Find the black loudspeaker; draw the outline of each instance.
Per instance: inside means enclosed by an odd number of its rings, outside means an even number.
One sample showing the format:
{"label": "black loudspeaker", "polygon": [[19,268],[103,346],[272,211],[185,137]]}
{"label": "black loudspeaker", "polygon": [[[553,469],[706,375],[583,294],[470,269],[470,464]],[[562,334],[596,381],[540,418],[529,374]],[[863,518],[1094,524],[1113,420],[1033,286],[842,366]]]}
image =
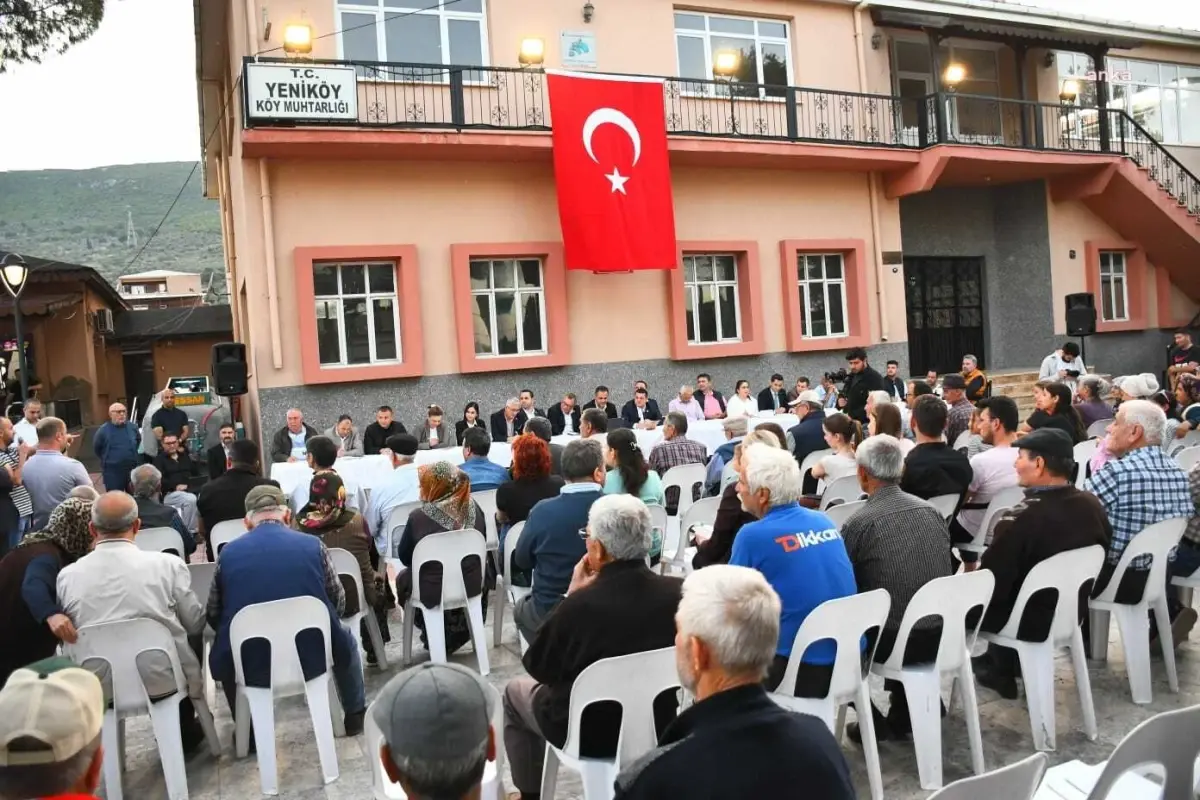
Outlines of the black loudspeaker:
{"label": "black loudspeaker", "polygon": [[1089,336],[1096,333],[1096,312],[1094,295],[1090,293],[1078,293],[1065,296],[1066,330],[1068,336],[1076,337]]}
{"label": "black loudspeaker", "polygon": [[246,360],[246,349],[244,344],[233,342],[215,344],[212,348],[212,375],[216,394],[220,396],[238,396],[248,393],[248,366]]}

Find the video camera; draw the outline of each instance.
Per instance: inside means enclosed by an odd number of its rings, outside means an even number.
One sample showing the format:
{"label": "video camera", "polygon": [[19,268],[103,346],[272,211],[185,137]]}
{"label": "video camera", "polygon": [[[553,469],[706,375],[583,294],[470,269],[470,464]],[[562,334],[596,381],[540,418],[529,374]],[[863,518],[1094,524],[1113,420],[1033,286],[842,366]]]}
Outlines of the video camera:
{"label": "video camera", "polygon": [[844,367],[838,370],[824,373],[824,378],[830,382],[839,383],[843,383],[848,379],[849,375],[848,371]]}

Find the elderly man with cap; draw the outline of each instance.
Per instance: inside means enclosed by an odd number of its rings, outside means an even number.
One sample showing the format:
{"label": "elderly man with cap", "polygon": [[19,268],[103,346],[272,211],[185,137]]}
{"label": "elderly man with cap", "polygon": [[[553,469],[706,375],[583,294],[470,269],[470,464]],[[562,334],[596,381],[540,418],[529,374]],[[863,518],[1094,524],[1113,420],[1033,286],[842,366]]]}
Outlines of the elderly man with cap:
{"label": "elderly man with cap", "polygon": [[[984,631],[997,632],[1007,624],[1026,576],[1038,563],[1066,551],[1098,545],[1108,548],[1112,530],[1102,505],[1093,494],[1078,490],[1071,479],[1075,465],[1072,441],[1064,431],[1044,427],[1017,440],[1018,455],[1014,464],[1020,486],[1025,490],[1025,500],[1003,513],[995,526],[992,543],[982,556],[981,567],[993,571],[995,588],[981,626]],[[1017,698],[1018,659],[1014,650],[992,644],[984,655],[974,659],[976,681],[1010,699]],[[1017,636],[1023,640],[1043,642],[1050,629],[1056,600],[1050,593],[1032,597],[1022,618]],[[1085,597],[1079,609],[1080,616],[1087,610]]]}
{"label": "elderly man with cap", "polygon": [[[798,464],[803,464],[805,458],[812,453],[829,447],[824,438],[825,433],[823,426],[825,415],[822,401],[818,393],[812,390],[806,390],[799,393],[789,404],[793,414],[798,418],[799,422],[786,433],[788,448],[796,459]],[[814,478],[811,487],[807,487],[804,491],[816,492],[816,482]]]}
{"label": "elderly man with cap", "polygon": [[403,504],[420,501],[418,470],[415,460],[419,445],[417,438],[409,433],[391,435],[385,442],[385,447],[391,453],[390,460],[394,469],[381,482],[371,487],[369,506],[364,516],[369,532],[374,539],[377,551],[386,558],[395,558],[395,552],[388,552],[387,545],[388,532],[386,528],[388,519],[392,511]]}
{"label": "elderly man with cap", "polygon": [[101,736],[105,705],[101,684],[95,675],[64,658],[59,657],[36,662],[15,671],[0,692],[0,798],[42,798],[46,800],[91,800],[99,789],[103,759]]}
{"label": "elderly man with cap", "polygon": [[966,380],[960,374],[950,373],[943,378],[943,398],[949,407],[946,434],[946,441],[951,447],[955,446],[958,438],[961,434],[970,430],[972,416],[975,410],[973,403],[966,396]]}
{"label": "elderly man with cap", "polygon": [[[240,610],[250,605],[304,596],[320,599],[328,611],[332,645],[333,675],[345,714],[345,725],[348,736],[362,732],[366,705],[359,646],[339,620],[345,606],[345,592],[330,554],[319,538],[291,530],[292,515],[284,492],[276,486],[257,486],[247,494],[245,504],[245,524],[250,533],[233,540],[222,549],[212,581],[206,612],[208,624],[218,633],[210,657],[210,670],[215,679],[221,682],[232,711],[235,707],[235,677],[229,625]],[[244,676],[248,687],[270,687],[270,649],[251,643],[243,649]],[[325,672],[327,665],[321,639],[297,639],[299,662],[307,680]]]}
{"label": "elderly man with cap", "polygon": [[382,734],[383,742],[377,755],[389,780],[399,785],[409,800],[476,800],[480,797],[482,779],[487,762],[496,760],[496,732],[490,724],[495,703],[493,690],[473,671],[454,663],[424,663],[396,675],[383,688],[370,708],[372,719]]}

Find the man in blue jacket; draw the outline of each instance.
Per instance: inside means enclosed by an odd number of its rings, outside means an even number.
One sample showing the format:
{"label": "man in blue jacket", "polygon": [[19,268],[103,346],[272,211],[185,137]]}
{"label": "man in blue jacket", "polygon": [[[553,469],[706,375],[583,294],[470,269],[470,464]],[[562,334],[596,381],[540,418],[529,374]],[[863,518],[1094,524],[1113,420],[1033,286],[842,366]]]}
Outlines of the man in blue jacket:
{"label": "man in blue jacket", "polygon": [[[806,457],[812,453],[828,448],[824,435],[823,425],[825,417],[824,409],[818,394],[814,391],[808,390],[798,395],[796,399],[789,404],[800,421],[788,431],[787,437],[798,465],[802,465]],[[802,474],[804,481],[803,490],[807,493],[816,493],[816,480]]]}
{"label": "man in blue jacket", "polygon": [[127,421],[127,410],[122,403],[113,403],[109,409],[110,421],[101,426],[96,433],[93,442],[94,452],[100,462],[105,489],[109,491],[128,491],[131,471],[139,464],[139,448],[141,436],[137,427]]}

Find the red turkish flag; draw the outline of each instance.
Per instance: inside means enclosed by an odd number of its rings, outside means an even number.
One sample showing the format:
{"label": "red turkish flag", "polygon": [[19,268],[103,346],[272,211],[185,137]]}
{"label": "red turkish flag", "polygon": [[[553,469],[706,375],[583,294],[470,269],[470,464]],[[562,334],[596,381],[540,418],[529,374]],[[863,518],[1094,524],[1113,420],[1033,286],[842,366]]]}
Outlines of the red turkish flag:
{"label": "red turkish flag", "polygon": [[597,76],[550,72],[547,77],[552,121],[553,151],[559,211],[567,268],[603,272],[676,268],[678,258],[668,157],[662,80]]}

